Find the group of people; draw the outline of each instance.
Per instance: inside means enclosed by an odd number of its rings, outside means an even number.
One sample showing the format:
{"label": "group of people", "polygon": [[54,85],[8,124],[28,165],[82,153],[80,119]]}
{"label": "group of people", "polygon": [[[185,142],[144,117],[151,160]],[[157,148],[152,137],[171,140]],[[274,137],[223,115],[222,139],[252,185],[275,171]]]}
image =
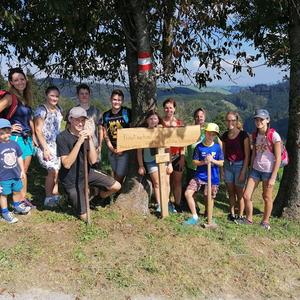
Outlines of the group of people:
{"label": "group of people", "polygon": [[[132,120],[131,110],[123,105],[124,95],[121,90],[114,90],[111,95],[111,109],[102,113],[90,103],[91,90],[87,84],[80,84],[77,88],[78,105],[67,111],[65,129],[61,132],[63,114],[59,102],[60,90],[55,86],[48,87],[45,92],[46,100],[33,111],[31,107],[32,96],[29,81],[21,68],[14,68],[9,71],[9,88],[0,101],[0,204],[3,219],[10,223],[18,222],[15,214],[26,214],[35,206],[26,198],[27,188],[27,174],[32,156],[36,153],[41,166],[47,169],[48,174],[45,179],[45,193],[44,206],[55,207],[60,199],[58,184],[59,180],[68,199],[79,219],[86,220],[87,209],[84,192],[84,159],[86,154],[88,161],[88,184],[99,188],[99,195],[102,200],[120,190],[128,171],[129,152],[117,152],[117,129],[130,127]],[[230,210],[228,219],[240,224],[252,224],[253,205],[251,200],[253,192],[259,182],[263,182],[264,215],[261,224],[265,229],[270,229],[269,220],[272,209],[272,192],[281,160],[281,139],[277,132],[273,132],[271,142],[268,133],[270,129],[270,116],[267,110],[260,109],[255,112],[254,118],[257,131],[251,138],[243,129],[238,113],[231,111],[226,114],[227,131],[220,137],[218,124],[205,122],[205,109],[199,108],[194,112],[194,123],[202,128],[198,142],[187,147],[172,147],[168,149],[170,160],[166,167],[169,193],[175,200],[169,202],[169,212],[175,212],[180,209],[184,198],[192,214],[191,218],[185,221],[185,225],[196,225],[199,219],[193,195],[203,187],[206,200],[207,198],[207,164],[212,163],[212,199],[216,196],[222,173],[229,194]],[[160,212],[160,201],[158,167],[155,161],[156,149],[137,149],[138,173],[143,176],[149,174],[152,182],[157,203],[157,211]],[[176,127],[184,126],[184,122],[175,116],[176,104],[175,99],[169,98],[163,102],[164,116],[160,117],[156,111],[149,111],[145,118],[144,126],[150,128],[159,126]],[[113,175],[109,176],[99,170],[98,164],[101,159],[101,150],[104,139],[108,149],[108,156]],[[14,213],[9,211],[6,197],[12,193]],[[183,175],[184,168],[186,176],[184,180]]]}

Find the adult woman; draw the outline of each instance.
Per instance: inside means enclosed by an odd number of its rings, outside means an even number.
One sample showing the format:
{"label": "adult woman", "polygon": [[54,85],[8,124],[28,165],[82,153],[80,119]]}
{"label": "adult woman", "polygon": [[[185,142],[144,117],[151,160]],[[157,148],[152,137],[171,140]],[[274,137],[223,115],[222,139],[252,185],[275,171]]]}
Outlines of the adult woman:
{"label": "adult woman", "polygon": [[[9,90],[10,94],[14,94],[18,99],[16,111],[10,119],[12,126],[12,132],[11,139],[18,143],[22,151],[22,158],[24,163],[24,167],[25,175],[23,178],[23,188],[21,192],[21,196],[24,200],[27,205],[30,205],[30,202],[26,199],[27,187],[27,173],[31,160],[34,150],[33,143],[36,144],[34,126],[32,118],[32,113],[31,104],[32,98],[30,84],[27,79],[25,74],[21,68],[13,68],[9,70],[8,78],[9,82]],[[0,104],[0,112],[12,105],[12,96],[8,94],[1,99]]]}
{"label": "adult woman", "polygon": [[[170,150],[171,159],[172,161],[173,171],[170,177],[171,183],[171,191],[175,199],[175,203],[176,207],[180,208],[181,201],[182,187],[182,180],[183,170],[185,162],[184,157],[184,147],[171,147]],[[165,127],[179,127],[184,125],[183,121],[175,117],[176,102],[173,98],[168,98],[163,102],[163,106],[165,115],[163,118],[163,122]]]}
{"label": "adult woman", "polygon": [[[224,178],[229,196],[230,211],[228,215],[228,220],[233,221],[243,218],[244,206],[243,192],[246,180],[250,156],[250,143],[248,134],[243,130],[239,115],[237,112],[229,111],[226,115],[225,119],[226,121],[228,130],[222,135],[224,158],[225,156],[224,169]],[[238,209],[238,216],[235,215],[235,209]]]}
{"label": "adult woman", "polygon": [[56,138],[60,131],[60,125],[63,118],[61,111],[58,105],[59,97],[60,93],[58,88],[55,86],[50,86],[45,90],[46,100],[45,104],[38,106],[34,115],[34,122],[36,134],[39,143],[39,147],[37,151],[37,156],[41,165],[47,169],[48,173],[45,179],[45,187],[46,197],[44,201],[45,206],[53,207],[56,206],[59,200],[58,189],[58,173],[60,166],[60,160],[57,156],[56,149]]}

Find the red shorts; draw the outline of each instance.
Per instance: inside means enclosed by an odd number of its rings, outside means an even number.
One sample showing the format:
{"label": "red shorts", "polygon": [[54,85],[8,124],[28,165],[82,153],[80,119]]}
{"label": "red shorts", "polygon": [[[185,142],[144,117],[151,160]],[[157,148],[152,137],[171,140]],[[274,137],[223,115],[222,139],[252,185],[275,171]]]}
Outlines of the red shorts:
{"label": "red shorts", "polygon": [[[195,192],[199,191],[203,185],[204,187],[204,195],[207,196],[207,183],[196,178],[192,178],[194,179],[191,179],[187,187],[187,190],[191,190]],[[219,186],[217,185],[212,185],[211,189],[212,191],[212,198],[215,198],[217,194]]]}

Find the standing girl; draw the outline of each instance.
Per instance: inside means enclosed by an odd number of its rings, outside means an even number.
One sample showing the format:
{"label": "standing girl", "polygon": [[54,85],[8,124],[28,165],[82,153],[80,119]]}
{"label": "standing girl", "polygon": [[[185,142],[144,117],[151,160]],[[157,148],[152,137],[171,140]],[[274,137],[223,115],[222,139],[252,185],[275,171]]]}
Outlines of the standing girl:
{"label": "standing girl", "polygon": [[32,97],[30,84],[21,68],[13,68],[9,70],[8,78],[9,82],[9,93],[2,98],[0,102],[0,112],[8,108],[12,105],[12,96],[9,94],[13,94],[18,98],[16,110],[10,120],[12,127],[12,132],[11,139],[17,142],[22,151],[22,157],[24,164],[24,168],[25,174],[22,179],[23,183],[23,187],[21,193],[21,197],[27,206],[28,205],[32,206],[26,197],[27,189],[27,173],[34,150],[33,143],[37,146],[35,135],[34,126],[32,118],[32,111],[31,107]]}
{"label": "standing girl", "polygon": [[265,230],[270,230],[269,220],[273,206],[273,199],[272,194],[277,175],[277,173],[281,163],[281,138],[277,132],[273,132],[270,145],[268,134],[270,127],[270,116],[268,111],[264,109],[257,109],[254,116],[256,128],[256,132],[253,137],[253,149],[251,161],[252,165],[252,170],[249,177],[243,197],[245,201],[246,217],[242,223],[247,224],[253,224],[253,208],[252,195],[261,180],[262,181],[263,187],[264,213],[261,225]]}
{"label": "standing girl", "polygon": [[[155,160],[156,150],[155,148],[148,148],[144,149],[137,149],[137,156],[139,167],[138,172],[142,177],[147,173],[149,174],[151,179],[157,204],[157,212],[161,212],[160,201],[159,182],[158,167]],[[149,111],[146,116],[145,125],[148,128],[154,128],[161,124],[162,124],[162,120],[159,116],[155,111]],[[173,170],[171,161],[167,166],[166,171],[168,175],[170,175]],[[167,177],[167,187],[169,190],[169,176]]]}
{"label": "standing girl", "polygon": [[[229,196],[230,210],[228,216],[228,220],[233,221],[243,219],[244,203],[243,194],[250,157],[250,143],[248,134],[243,130],[239,114],[236,112],[231,111],[227,113],[225,118],[228,130],[222,135],[224,158],[225,158],[224,165],[224,178]],[[235,215],[235,210],[238,210],[238,216]]]}
{"label": "standing girl", "polygon": [[58,188],[58,173],[60,166],[60,160],[57,156],[56,145],[56,138],[60,131],[61,122],[63,117],[60,109],[58,105],[59,97],[60,93],[58,88],[55,86],[50,86],[45,90],[46,100],[45,104],[38,106],[34,115],[34,120],[36,135],[39,143],[39,147],[37,151],[37,156],[41,165],[42,166],[47,169],[48,173],[45,179],[45,187],[46,197],[44,201],[45,206],[53,207],[57,205],[59,201]]}
{"label": "standing girl", "polygon": [[[170,178],[171,182],[171,191],[175,199],[175,203],[176,207],[180,209],[181,202],[182,186],[182,178],[185,161],[184,156],[184,147],[171,147],[170,150],[171,157],[173,169],[173,173],[172,173]],[[165,115],[163,121],[165,127],[176,127],[185,126],[182,120],[176,118],[175,115],[176,103],[174,99],[168,98],[163,102],[163,106]],[[174,208],[174,212],[176,211]]]}

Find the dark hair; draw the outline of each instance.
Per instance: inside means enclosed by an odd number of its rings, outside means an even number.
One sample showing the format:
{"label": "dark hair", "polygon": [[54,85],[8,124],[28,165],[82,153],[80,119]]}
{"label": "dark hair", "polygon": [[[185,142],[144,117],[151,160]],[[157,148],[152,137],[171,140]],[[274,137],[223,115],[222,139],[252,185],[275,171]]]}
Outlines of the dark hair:
{"label": "dark hair", "polygon": [[201,107],[197,109],[196,109],[193,114],[193,119],[196,119],[196,117],[199,111],[203,112],[204,114],[205,115],[206,115],[206,111],[202,108]]}
{"label": "dark hair", "polygon": [[83,89],[88,90],[89,94],[91,93],[90,90],[90,88],[87,84],[83,83],[81,84],[79,84],[76,88],[77,95],[78,95],[80,90]]}
{"label": "dark hair", "polygon": [[[15,67],[17,68],[13,68],[9,69],[8,75],[9,85],[9,92],[17,96],[17,98],[23,101],[26,105],[31,106],[32,102],[31,84],[30,83],[27,78],[27,77],[24,72],[20,67]],[[20,94],[18,90],[15,88],[11,82],[12,82],[12,78],[14,74],[17,74],[15,73],[23,75],[26,81],[26,87],[22,94]]]}
{"label": "dark hair", "polygon": [[166,104],[169,103],[173,104],[173,107],[176,108],[176,101],[172,98],[168,98],[163,102],[163,106],[164,108]]}
{"label": "dark hair", "polygon": [[123,94],[122,90],[118,89],[114,89],[116,90],[113,90],[111,94],[111,98],[115,95],[121,96],[123,101],[124,97],[124,92]]}
{"label": "dark hair", "polygon": [[162,124],[161,125],[163,124],[163,120],[162,119],[159,115],[155,110],[151,110],[149,111],[148,111],[145,117],[143,124],[144,127],[147,127],[148,125],[147,123],[147,119],[154,115],[156,115],[157,116],[159,121],[158,124]]}
{"label": "dark hair", "polygon": [[54,86],[50,86],[46,88],[45,93],[47,95],[52,91],[54,90],[58,92],[60,95],[60,90],[57,88],[59,87],[57,87],[53,85]]}

